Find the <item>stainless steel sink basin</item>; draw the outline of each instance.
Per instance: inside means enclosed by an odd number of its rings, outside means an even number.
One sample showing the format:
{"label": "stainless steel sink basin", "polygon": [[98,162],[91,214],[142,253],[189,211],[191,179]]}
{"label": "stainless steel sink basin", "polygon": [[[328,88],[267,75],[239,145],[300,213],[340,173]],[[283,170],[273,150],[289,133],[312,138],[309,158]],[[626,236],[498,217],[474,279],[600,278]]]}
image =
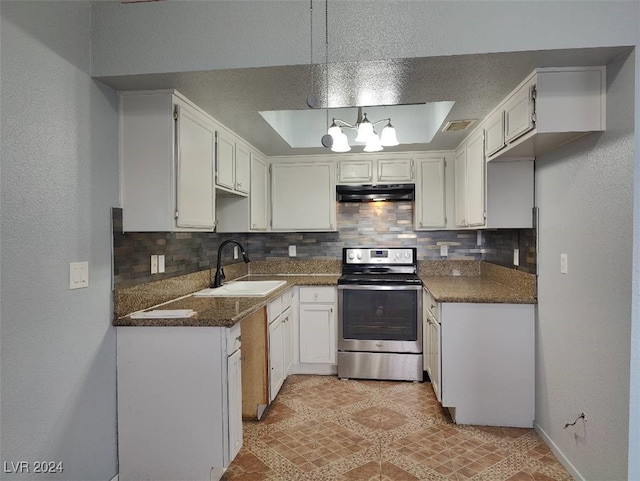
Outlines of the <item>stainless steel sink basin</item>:
{"label": "stainless steel sink basin", "polygon": [[195,293],[194,296],[203,297],[264,297],[287,282],[285,281],[233,281],[220,287],[204,289]]}

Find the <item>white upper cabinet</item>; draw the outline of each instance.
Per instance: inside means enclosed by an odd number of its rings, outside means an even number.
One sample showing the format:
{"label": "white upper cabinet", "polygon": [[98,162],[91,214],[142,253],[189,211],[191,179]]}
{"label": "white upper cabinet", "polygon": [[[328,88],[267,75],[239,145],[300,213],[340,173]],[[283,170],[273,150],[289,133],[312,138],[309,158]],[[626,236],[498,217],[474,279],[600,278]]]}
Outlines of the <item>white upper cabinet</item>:
{"label": "white upper cabinet", "polygon": [[234,188],[235,180],[235,139],[229,134],[224,131],[219,130],[216,135],[216,185],[232,189]]}
{"label": "white upper cabinet", "polygon": [[484,168],[485,164],[484,149],[484,133],[482,129],[478,129],[456,150],[455,159],[455,224],[459,227],[483,226],[485,222],[485,175]]}
{"label": "white upper cabinet", "polygon": [[224,129],[220,128],[217,132],[216,155],[216,186],[223,191],[234,193],[241,195],[248,195],[250,186],[250,160],[251,150],[245,145]]}
{"label": "white upper cabinet", "polygon": [[445,228],[447,224],[446,209],[446,178],[445,174],[446,166],[446,160],[444,155],[435,155],[424,158],[417,158],[417,167],[418,177],[416,185],[415,216],[415,221],[416,229],[428,229]]}
{"label": "white upper cabinet", "polygon": [[272,231],[336,231],[336,198],[333,163],[324,161],[310,162],[280,162],[271,164],[271,205]]}
{"label": "white upper cabinet", "polygon": [[120,155],[121,177],[121,203],[123,210],[123,231],[132,232],[212,231],[214,227],[215,198],[213,185],[214,173],[215,124],[204,112],[175,91],[120,92]]}
{"label": "white upper cabinet", "polygon": [[487,132],[487,155],[489,161],[532,159],[589,132],[606,130],[606,68],[602,67],[542,68],[534,70],[487,118],[485,128]]}
{"label": "white upper cabinet", "polygon": [[[236,185],[242,184],[251,187],[246,189],[250,196],[241,195],[236,191],[218,188],[217,192],[216,211],[217,223],[216,232],[222,233],[257,232],[263,232],[268,230],[268,208],[269,204],[268,193],[268,166],[266,160],[259,154],[247,148],[248,162],[250,170],[247,180],[236,182]],[[236,179],[240,178],[238,174],[243,170],[239,166],[245,162],[237,162]],[[236,157],[237,161],[245,157],[244,153]],[[245,152],[245,147],[236,150],[236,152]]]}
{"label": "white upper cabinet", "polygon": [[505,144],[505,137],[504,120],[505,114],[504,110],[498,110],[490,115],[485,122],[485,143],[486,155],[489,156],[503,148]]}
{"label": "white upper cabinet", "polygon": [[235,180],[234,187],[236,191],[243,193],[248,194],[250,190],[250,180],[251,158],[251,150],[246,146],[238,142],[236,144],[236,157]]}
{"label": "white upper cabinet", "polygon": [[338,163],[338,183],[356,183],[369,184],[374,181],[374,165],[372,160],[345,160]]}
{"label": "white upper cabinet", "polygon": [[378,181],[385,183],[389,183],[414,182],[414,159],[379,159],[377,163]]}
{"label": "white upper cabinet", "polygon": [[268,207],[269,203],[268,190],[268,167],[266,161],[261,157],[256,154],[252,154],[251,158],[250,193],[250,230],[261,231],[266,231],[268,228]]}
{"label": "white upper cabinet", "polygon": [[[398,183],[413,183],[415,180],[414,172],[415,164],[414,160],[409,158],[396,158],[392,159],[384,158],[377,158],[363,159],[355,158],[342,159],[338,161],[337,184],[368,184],[385,183],[389,184]],[[365,156],[370,156],[373,154],[362,154]]]}

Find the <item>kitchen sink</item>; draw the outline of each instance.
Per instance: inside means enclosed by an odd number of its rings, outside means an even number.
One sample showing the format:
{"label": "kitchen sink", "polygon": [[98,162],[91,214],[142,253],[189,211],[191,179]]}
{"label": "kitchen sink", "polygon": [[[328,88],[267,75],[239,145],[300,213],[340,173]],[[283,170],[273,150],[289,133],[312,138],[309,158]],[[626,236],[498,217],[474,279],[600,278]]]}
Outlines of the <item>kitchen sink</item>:
{"label": "kitchen sink", "polygon": [[263,297],[287,283],[283,280],[281,281],[233,281],[216,288],[209,288],[196,292],[193,296],[204,297]]}

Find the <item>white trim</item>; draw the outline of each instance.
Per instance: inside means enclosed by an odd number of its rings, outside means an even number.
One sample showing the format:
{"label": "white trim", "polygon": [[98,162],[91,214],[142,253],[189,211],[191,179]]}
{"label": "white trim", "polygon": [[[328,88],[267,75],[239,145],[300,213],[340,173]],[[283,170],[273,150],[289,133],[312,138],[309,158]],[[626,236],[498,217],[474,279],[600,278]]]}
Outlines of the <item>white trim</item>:
{"label": "white trim", "polygon": [[534,423],[534,428],[535,430],[547,445],[559,461],[567,470],[570,473],[574,480],[581,481],[586,481],[586,479],[581,475],[577,469],[569,460],[560,449],[540,426],[538,423]]}
{"label": "white trim", "polygon": [[118,481],[119,479],[119,474],[117,474],[109,481]]}

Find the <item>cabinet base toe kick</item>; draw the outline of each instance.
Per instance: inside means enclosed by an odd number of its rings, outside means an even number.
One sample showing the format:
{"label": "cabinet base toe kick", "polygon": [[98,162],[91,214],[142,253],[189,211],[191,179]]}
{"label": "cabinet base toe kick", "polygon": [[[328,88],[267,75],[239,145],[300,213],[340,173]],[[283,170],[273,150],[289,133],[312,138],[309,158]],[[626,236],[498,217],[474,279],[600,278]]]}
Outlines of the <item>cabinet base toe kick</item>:
{"label": "cabinet base toe kick", "polygon": [[423,381],[423,358],[422,354],[379,353],[371,352],[358,352],[340,351],[338,354],[338,377],[342,379],[352,378],[359,379],[391,380],[410,381]]}

